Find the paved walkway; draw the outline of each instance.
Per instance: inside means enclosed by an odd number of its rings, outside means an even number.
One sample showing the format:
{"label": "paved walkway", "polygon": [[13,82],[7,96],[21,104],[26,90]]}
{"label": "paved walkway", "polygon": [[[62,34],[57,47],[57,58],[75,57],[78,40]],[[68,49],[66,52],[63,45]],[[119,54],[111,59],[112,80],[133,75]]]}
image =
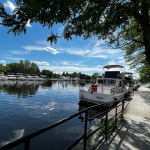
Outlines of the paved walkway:
{"label": "paved walkway", "polygon": [[117,131],[112,134],[109,138],[107,144],[106,143],[102,143],[96,150],[150,150],[150,90],[149,88],[145,86],[141,86],[135,93],[128,105],[126,110],[125,117],[124,115],[125,121],[119,127]]}

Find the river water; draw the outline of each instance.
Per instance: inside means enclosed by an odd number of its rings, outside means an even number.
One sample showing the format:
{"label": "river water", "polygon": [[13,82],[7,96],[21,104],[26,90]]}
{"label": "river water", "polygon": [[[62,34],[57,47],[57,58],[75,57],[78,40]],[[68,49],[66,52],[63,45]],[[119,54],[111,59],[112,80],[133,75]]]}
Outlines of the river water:
{"label": "river water", "polygon": [[[0,81],[0,147],[22,137],[38,130],[44,127],[52,124],[58,121],[76,113],[79,111],[79,107],[78,103],[79,101],[78,97],[79,87],[79,82],[59,81],[44,81],[40,82],[36,81],[36,82],[32,81],[28,82],[24,81]],[[77,117],[61,125],[32,139],[30,140],[31,150],[63,150],[72,143],[80,136],[84,133],[84,123]],[[22,144],[13,149],[19,150],[23,149],[24,144]],[[88,122],[88,129],[92,126]]]}

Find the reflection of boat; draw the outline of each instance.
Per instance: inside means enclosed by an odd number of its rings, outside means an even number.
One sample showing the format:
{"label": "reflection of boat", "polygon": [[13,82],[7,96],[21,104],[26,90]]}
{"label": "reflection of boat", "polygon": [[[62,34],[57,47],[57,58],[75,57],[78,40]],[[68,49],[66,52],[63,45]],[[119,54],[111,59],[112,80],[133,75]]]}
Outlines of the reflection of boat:
{"label": "reflection of boat", "polygon": [[10,81],[7,81],[7,85],[11,86],[10,85],[12,86],[16,84],[16,81],[12,80],[8,80]]}
{"label": "reflection of boat", "polygon": [[70,79],[68,78],[63,76],[59,76],[61,77],[57,80],[60,81],[68,81]]}
{"label": "reflection of boat", "polygon": [[25,76],[26,80],[30,81],[34,81],[34,78],[28,74],[23,75]]}
{"label": "reflection of boat", "polygon": [[19,80],[25,80],[26,79],[23,75],[22,73],[17,73],[16,75],[16,79]]}
{"label": "reflection of boat", "polygon": [[5,81],[3,80],[1,81],[0,82],[1,87],[2,86],[7,84],[7,83],[6,79]]}
{"label": "reflection of boat", "polygon": [[[92,84],[86,87],[84,83],[80,83],[79,98],[80,99],[84,101],[86,101],[98,104],[100,103],[104,103],[111,102],[115,100],[120,100],[124,99],[126,93],[127,94],[133,91],[133,84],[132,73],[124,72],[120,73],[120,71],[105,71],[105,73],[103,76],[103,78],[97,78],[96,80],[96,84]],[[104,66],[103,69],[105,68],[109,69],[114,68],[124,68],[123,66],[119,65],[110,65],[108,66]]]}
{"label": "reflection of boat", "polygon": [[16,76],[15,78],[14,73],[8,73],[7,76],[7,80],[16,80]]}
{"label": "reflection of boat", "polygon": [[37,74],[33,74],[32,77],[33,77],[35,81],[42,81],[43,79],[44,78],[40,78]]}
{"label": "reflection of boat", "polygon": [[2,71],[0,74],[0,80],[5,81],[7,80],[7,78]]}

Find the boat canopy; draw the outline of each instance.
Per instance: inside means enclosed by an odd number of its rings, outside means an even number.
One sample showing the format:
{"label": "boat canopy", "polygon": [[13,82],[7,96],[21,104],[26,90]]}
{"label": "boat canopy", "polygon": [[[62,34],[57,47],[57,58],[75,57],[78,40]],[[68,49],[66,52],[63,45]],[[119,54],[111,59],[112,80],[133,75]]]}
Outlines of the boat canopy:
{"label": "boat canopy", "polygon": [[133,73],[129,72],[122,72],[122,74],[132,74],[133,76]]}
{"label": "boat canopy", "polygon": [[121,65],[107,65],[109,66],[105,66],[102,68],[108,68],[106,69],[115,68],[122,68],[126,69]]}

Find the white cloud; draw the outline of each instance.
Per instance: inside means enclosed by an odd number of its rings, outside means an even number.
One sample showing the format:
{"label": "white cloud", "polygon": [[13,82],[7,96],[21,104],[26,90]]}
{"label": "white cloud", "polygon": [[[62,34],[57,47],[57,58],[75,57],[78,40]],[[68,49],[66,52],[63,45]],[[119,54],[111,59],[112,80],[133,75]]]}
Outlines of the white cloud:
{"label": "white cloud", "polygon": [[53,61],[51,62],[57,65],[61,64],[60,63]]}
{"label": "white cloud", "polygon": [[100,55],[94,55],[92,52],[89,56],[88,54],[88,57],[93,57],[104,58],[105,59],[109,57],[107,55],[103,55],[99,54]]}
{"label": "white cloud", "polygon": [[21,138],[22,137],[23,137],[25,130],[26,129],[21,129],[17,130],[13,130],[12,134],[13,132],[13,136],[9,136],[12,137],[10,139],[6,141],[2,141],[0,144],[0,146],[3,146],[12,142],[16,140]]}
{"label": "white cloud", "polygon": [[61,53],[57,51],[57,50],[50,47],[46,47],[36,46],[24,46],[26,47],[21,47],[24,48],[24,49],[29,51],[36,50],[44,51],[51,52],[53,54]]}
{"label": "white cloud", "polygon": [[121,49],[109,49],[108,48],[107,53],[113,54],[123,52]]}
{"label": "white cloud", "polygon": [[11,1],[7,0],[7,1],[8,2],[4,3],[4,7],[6,7],[7,9],[7,7],[13,12],[16,7]]}
{"label": "white cloud", "polygon": [[97,46],[101,44],[106,42],[107,40],[108,39],[104,40],[101,40],[97,41],[95,45]]}
{"label": "white cloud", "polygon": [[[11,1],[7,0],[7,1],[8,2],[4,3],[4,7],[9,8],[12,13],[16,7]],[[26,25],[27,27],[31,27],[31,24],[29,23],[30,21],[29,19]]]}
{"label": "white cloud", "polygon": [[[91,49],[88,48],[89,46],[85,46],[83,49],[79,48],[73,48],[75,47],[70,48],[62,47],[59,48],[58,46],[57,50],[58,50],[62,53],[67,52],[65,53],[76,55],[80,55],[84,57],[94,57],[106,59],[111,57],[110,56],[114,58],[112,59],[115,59],[121,56],[123,52],[121,49],[116,49],[106,48],[104,49],[101,47],[96,46],[92,47],[92,50],[90,46],[90,48]],[[49,46],[49,42],[47,42],[43,40],[44,41],[36,41],[37,45],[38,44],[46,46]]]}
{"label": "white cloud", "polygon": [[40,70],[46,69],[51,70],[55,72],[63,72],[64,70],[70,72],[76,72],[74,71],[78,72],[82,71],[80,72],[87,71],[98,71],[96,72],[101,71],[103,70],[97,67],[83,67],[69,66],[39,66]]}
{"label": "white cloud", "polygon": [[106,48],[108,49],[103,49],[100,47],[94,47],[87,56],[88,57],[94,57],[106,59],[111,58],[109,57],[116,59],[114,58],[118,58],[118,54],[120,57],[120,53],[122,53],[122,50],[118,49],[114,49]]}
{"label": "white cloud", "polygon": [[36,61],[30,61],[36,63],[38,65],[42,65],[46,66],[51,65],[49,63],[44,61],[40,62]]}
{"label": "white cloud", "polygon": [[31,27],[32,27],[30,23],[30,19],[29,19],[26,25],[26,26]]}
{"label": "white cloud", "polygon": [[119,59],[123,59],[122,55],[121,57],[117,58]]}
{"label": "white cloud", "polygon": [[101,67],[103,66],[97,65],[97,67]]}
{"label": "white cloud", "polygon": [[24,60],[24,58],[17,58],[7,57],[3,57],[7,59],[20,60]]}
{"label": "white cloud", "polygon": [[36,41],[34,42],[40,45],[49,46],[50,44],[51,43],[45,40],[40,40],[42,41]]}
{"label": "white cloud", "polygon": [[87,65],[80,64],[84,62],[81,61],[77,62],[67,61],[63,61],[62,64],[65,65],[69,66],[70,65],[78,66],[82,66],[86,67]]}
{"label": "white cloud", "polygon": [[110,60],[112,61],[108,61],[108,65],[114,65],[119,64],[114,60]]}
{"label": "white cloud", "polygon": [[62,49],[63,48],[58,49],[64,52],[66,52],[70,54],[80,55],[84,57],[97,57],[102,58],[106,58],[109,56],[103,55],[100,54],[104,52],[107,50],[95,47],[91,50],[85,50],[81,49],[83,50],[76,48],[68,48]]}
{"label": "white cloud", "polygon": [[58,49],[65,52],[66,52],[70,54],[81,55],[83,56],[91,52],[89,51],[91,50],[83,50],[76,48],[67,48],[63,49]]}
{"label": "white cloud", "polygon": [[25,54],[29,54],[31,52],[27,51],[10,51],[11,53],[16,54],[24,55]]}
{"label": "white cloud", "polygon": [[125,63],[125,60],[119,60],[118,63]]}
{"label": "white cloud", "polygon": [[0,60],[0,63],[6,63],[6,61],[2,60]]}

